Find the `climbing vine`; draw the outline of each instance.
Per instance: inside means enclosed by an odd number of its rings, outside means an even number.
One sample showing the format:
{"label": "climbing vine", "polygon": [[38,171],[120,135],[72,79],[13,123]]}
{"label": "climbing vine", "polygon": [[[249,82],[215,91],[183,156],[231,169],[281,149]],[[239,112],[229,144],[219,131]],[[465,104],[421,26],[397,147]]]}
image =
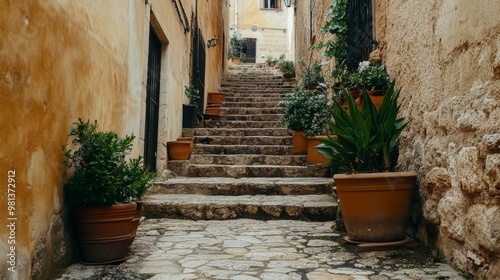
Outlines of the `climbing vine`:
{"label": "climbing vine", "polygon": [[345,66],[347,53],[347,0],[333,0],[331,5],[327,14],[327,20],[325,24],[321,29],[322,34],[330,33],[335,37],[326,41],[318,43],[314,48],[317,49],[324,49],[323,55],[329,58],[335,58],[336,62],[336,66],[332,73],[333,78],[339,78],[345,70]]}

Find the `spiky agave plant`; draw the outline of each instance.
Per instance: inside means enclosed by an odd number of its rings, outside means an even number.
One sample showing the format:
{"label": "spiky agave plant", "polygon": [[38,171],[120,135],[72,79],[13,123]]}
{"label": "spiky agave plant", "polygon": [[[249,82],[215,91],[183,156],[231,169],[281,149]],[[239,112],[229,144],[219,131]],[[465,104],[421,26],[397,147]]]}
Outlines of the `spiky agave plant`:
{"label": "spiky agave plant", "polygon": [[365,90],[363,92],[363,102],[361,111],[358,110],[351,95],[347,93],[348,108],[344,109],[338,101],[334,99],[335,105],[332,110],[333,121],[329,121],[329,126],[337,137],[333,139],[330,135],[327,139],[321,139],[322,144],[316,147],[319,153],[331,160],[329,166],[333,168],[347,168],[353,173],[379,172],[392,171],[397,164],[398,148],[400,141],[400,134],[409,122],[402,118],[398,118],[399,106],[397,102],[401,90],[395,90],[395,83],[392,82],[378,111]]}

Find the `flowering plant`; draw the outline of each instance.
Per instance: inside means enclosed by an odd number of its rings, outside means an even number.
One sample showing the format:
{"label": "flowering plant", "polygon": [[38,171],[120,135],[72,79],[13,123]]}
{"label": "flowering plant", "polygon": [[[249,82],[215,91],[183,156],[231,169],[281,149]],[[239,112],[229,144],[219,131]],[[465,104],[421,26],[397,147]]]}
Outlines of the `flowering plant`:
{"label": "flowering plant", "polygon": [[365,88],[367,90],[382,90],[386,91],[389,87],[390,83],[390,80],[386,70],[385,66],[379,63],[372,63],[368,61],[364,61],[359,63],[358,72],[360,76],[361,84],[361,88]]}

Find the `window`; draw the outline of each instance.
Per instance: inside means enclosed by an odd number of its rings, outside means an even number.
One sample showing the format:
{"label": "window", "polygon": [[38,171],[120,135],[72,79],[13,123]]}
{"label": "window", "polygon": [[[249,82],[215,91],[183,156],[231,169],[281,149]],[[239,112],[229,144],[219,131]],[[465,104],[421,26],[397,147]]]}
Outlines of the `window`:
{"label": "window", "polygon": [[372,0],[348,0],[347,5],[347,28],[348,30],[347,64],[349,71],[356,71],[356,70],[360,61],[368,60],[370,52],[373,51],[376,46],[376,42],[373,37],[373,29]]}
{"label": "window", "polygon": [[265,9],[280,9],[280,1],[282,0],[262,0],[263,2],[262,8],[263,7]]}

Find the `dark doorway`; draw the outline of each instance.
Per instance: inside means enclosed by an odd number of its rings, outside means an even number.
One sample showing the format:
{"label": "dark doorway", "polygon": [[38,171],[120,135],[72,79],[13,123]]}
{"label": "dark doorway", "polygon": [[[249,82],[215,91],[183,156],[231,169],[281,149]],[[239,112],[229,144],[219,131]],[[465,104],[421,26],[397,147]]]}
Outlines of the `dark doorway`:
{"label": "dark doorway", "polygon": [[251,63],[255,63],[256,61],[256,38],[245,38],[246,42],[243,52],[244,52],[246,57],[246,61],[245,62]]}
{"label": "dark doorway", "polygon": [[158,130],[159,108],[160,86],[161,49],[162,45],[158,37],[152,28],[150,28],[149,45],[148,70],[147,77],[147,89],[145,129],[144,161],[144,163],[152,171],[156,170],[157,147],[158,141]]}
{"label": "dark doorway", "polygon": [[193,38],[194,42],[193,41],[194,48],[193,63],[192,62],[193,70],[193,76],[192,74],[193,79],[192,84],[198,88],[201,97],[198,103],[198,112],[200,115],[203,114],[204,97],[205,85],[205,73],[206,57],[205,42],[200,28],[196,27],[196,33]]}
{"label": "dark doorway", "polygon": [[373,39],[372,6],[372,0],[348,0],[347,9],[348,46],[347,51],[347,66],[350,71],[356,71],[359,63],[365,60],[368,60],[370,52],[377,46]]}

